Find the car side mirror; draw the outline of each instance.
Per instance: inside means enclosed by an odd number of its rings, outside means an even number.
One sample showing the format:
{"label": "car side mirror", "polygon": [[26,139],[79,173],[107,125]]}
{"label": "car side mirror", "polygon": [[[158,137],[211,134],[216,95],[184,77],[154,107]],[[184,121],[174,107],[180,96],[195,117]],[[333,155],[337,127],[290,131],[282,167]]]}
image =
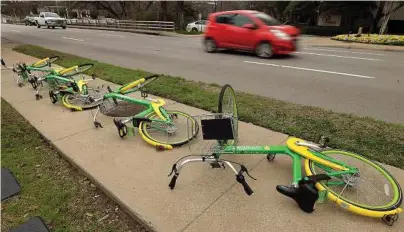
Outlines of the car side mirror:
{"label": "car side mirror", "polygon": [[257,26],[253,24],[244,24],[243,27],[244,28],[248,29],[253,30],[257,28]]}

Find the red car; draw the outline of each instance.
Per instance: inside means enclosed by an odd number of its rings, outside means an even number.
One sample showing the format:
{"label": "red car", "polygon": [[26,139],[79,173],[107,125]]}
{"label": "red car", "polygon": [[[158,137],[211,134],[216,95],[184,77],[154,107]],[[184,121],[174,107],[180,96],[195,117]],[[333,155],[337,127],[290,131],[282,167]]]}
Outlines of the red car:
{"label": "red car", "polygon": [[262,12],[246,10],[237,10],[231,11],[218,12],[210,14],[208,18],[208,22],[204,36],[204,47],[207,52],[214,52],[219,48],[254,51],[259,57],[266,58],[273,56],[275,54],[287,54],[296,51],[296,42],[297,38],[300,34],[300,30],[295,27],[281,24],[280,22],[268,15]]}

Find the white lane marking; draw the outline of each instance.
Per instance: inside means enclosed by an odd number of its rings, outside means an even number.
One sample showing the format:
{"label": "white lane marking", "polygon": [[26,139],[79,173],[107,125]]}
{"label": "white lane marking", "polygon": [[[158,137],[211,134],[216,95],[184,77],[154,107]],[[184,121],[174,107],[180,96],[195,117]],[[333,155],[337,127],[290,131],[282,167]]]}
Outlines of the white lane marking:
{"label": "white lane marking", "polygon": [[85,40],[79,39],[78,39],[67,37],[63,37],[61,38],[66,39],[78,41],[83,41]]}
{"label": "white lane marking", "polygon": [[119,35],[109,34],[99,34],[101,35],[115,37],[122,37],[122,38],[126,36]]}
{"label": "white lane marking", "polygon": [[372,53],[362,52],[345,51],[343,50],[326,49],[318,48],[304,48],[302,49],[309,50],[314,50],[323,51],[338,52],[342,52],[356,54],[373,55],[381,56],[385,56],[385,54]]}
{"label": "white lane marking", "polygon": [[246,63],[254,64],[271,66],[283,68],[288,68],[301,70],[317,72],[327,73],[339,75],[348,76],[359,77],[361,78],[374,79],[375,77],[361,75],[346,73],[332,71],[315,69],[299,67],[283,65],[273,64],[269,63],[265,63],[250,61],[243,61]]}
{"label": "white lane marking", "polygon": [[20,33],[22,31],[16,30],[11,30],[11,31]]}
{"label": "white lane marking", "polygon": [[358,59],[372,61],[380,61],[380,59],[369,58],[357,57],[347,56],[343,56],[327,54],[323,54],[307,52],[296,52],[294,53],[301,54],[306,54],[310,55],[325,56],[334,57],[343,58],[354,59]]}

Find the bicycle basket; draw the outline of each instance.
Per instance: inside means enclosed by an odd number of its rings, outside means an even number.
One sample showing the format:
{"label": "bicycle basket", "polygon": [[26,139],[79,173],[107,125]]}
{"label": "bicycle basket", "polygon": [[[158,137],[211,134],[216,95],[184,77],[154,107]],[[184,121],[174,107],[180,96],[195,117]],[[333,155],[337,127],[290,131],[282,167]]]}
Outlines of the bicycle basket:
{"label": "bicycle basket", "polygon": [[193,116],[193,118],[201,128],[202,135],[195,139],[191,140],[191,132],[196,129],[194,127],[195,123],[190,122],[190,119],[187,124],[189,133],[189,150],[192,155],[209,155],[213,153],[218,152],[224,153],[223,150],[226,145],[237,145],[237,131],[235,131],[234,123],[236,119],[232,118],[220,113],[212,114],[199,115]]}
{"label": "bicycle basket", "polygon": [[116,101],[116,102],[111,98],[107,99],[104,99],[102,103],[100,105],[100,112],[105,115],[112,117],[128,117],[133,116],[145,110],[145,107],[140,105],[130,103],[125,101],[117,100]]}

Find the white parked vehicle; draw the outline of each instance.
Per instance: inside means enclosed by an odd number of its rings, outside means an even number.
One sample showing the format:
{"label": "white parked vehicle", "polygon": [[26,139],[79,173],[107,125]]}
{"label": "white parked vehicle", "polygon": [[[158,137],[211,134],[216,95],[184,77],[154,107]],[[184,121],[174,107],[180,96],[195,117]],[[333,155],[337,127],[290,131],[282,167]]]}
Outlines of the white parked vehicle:
{"label": "white parked vehicle", "polygon": [[36,21],[35,22],[38,28],[42,27],[40,26],[45,26],[48,28],[63,27],[61,28],[66,29],[67,20],[65,18],[61,18],[58,14],[51,12],[41,12],[39,15],[39,17],[36,17]]}
{"label": "white parked vehicle", "polygon": [[203,32],[205,31],[205,27],[208,22],[207,20],[198,20],[200,21],[196,21],[188,24],[186,28],[186,31],[189,32],[193,31],[194,32]]}

